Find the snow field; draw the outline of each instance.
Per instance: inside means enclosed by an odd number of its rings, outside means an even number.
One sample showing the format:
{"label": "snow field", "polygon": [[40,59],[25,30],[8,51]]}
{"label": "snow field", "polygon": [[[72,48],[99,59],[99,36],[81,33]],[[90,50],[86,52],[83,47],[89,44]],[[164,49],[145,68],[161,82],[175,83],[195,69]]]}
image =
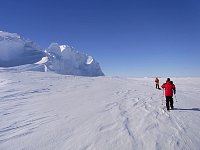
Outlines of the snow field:
{"label": "snow field", "polygon": [[[200,86],[199,88],[200,78],[174,78],[173,80],[177,88],[177,93],[176,98],[178,102],[174,99],[174,105],[176,109],[169,112],[167,112],[162,104],[163,96],[162,90],[155,90],[154,78],[131,78],[109,77],[88,77],[66,76],[50,73],[29,72],[17,73],[7,71],[0,74],[0,149],[5,149],[10,150],[15,149],[19,150],[24,149],[35,150],[33,149],[49,150],[53,149],[66,150],[95,150],[122,150],[130,150],[134,149],[138,150],[142,149],[147,150],[155,149],[164,150],[168,149],[173,150],[181,149],[198,150],[200,146],[200,133],[199,129],[200,121]],[[164,83],[166,79],[162,78],[160,82]]]}

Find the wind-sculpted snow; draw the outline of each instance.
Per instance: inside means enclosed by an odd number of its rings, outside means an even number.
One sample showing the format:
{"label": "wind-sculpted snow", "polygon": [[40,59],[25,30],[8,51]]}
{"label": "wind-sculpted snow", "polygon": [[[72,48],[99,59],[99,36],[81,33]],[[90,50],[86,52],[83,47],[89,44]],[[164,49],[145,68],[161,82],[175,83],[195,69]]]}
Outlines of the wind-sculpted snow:
{"label": "wind-sculpted snow", "polygon": [[85,54],[81,53],[77,51],[73,48],[69,46],[65,45],[61,45],[61,46],[56,43],[52,43],[46,51],[47,51],[48,55],[47,55],[49,60],[46,64],[47,68],[50,70],[60,74],[74,75],[85,76],[102,76],[104,75],[98,63],[92,57]]}
{"label": "wind-sculpted snow", "polygon": [[[51,150],[62,150],[71,149],[75,150],[86,149],[91,150],[95,149],[100,150],[156,150],[199,150],[200,136],[199,128],[200,122],[200,78],[172,78],[177,88],[177,94],[174,103],[175,109],[168,112],[162,104],[163,99],[162,90],[155,90],[154,79],[150,78],[130,78],[108,77],[97,77],[93,78],[74,76],[65,76],[51,73],[27,72],[18,73],[2,70],[0,76],[0,149],[13,150],[29,149],[30,150],[42,150],[46,149]],[[161,78],[160,83],[164,83],[166,79]]]}
{"label": "wind-sculpted snow", "polygon": [[[0,32],[0,67],[14,67],[16,68],[11,68],[22,72],[22,68],[27,68],[28,71],[32,70],[37,71],[39,70],[35,68],[40,68],[39,71],[48,71],[55,72],[61,74],[71,75],[88,76],[102,76],[105,74],[101,70],[99,63],[92,57],[77,51],[73,48],[69,46],[65,45],[60,45],[53,43],[46,49],[48,50],[43,51],[33,42],[22,38],[18,35],[16,33]],[[14,66],[26,65],[29,67],[16,67]],[[44,67],[46,69],[40,69]]]}
{"label": "wind-sculpted snow", "polygon": [[40,60],[45,56],[45,53],[39,49],[37,45],[33,42],[22,38],[18,35],[15,33],[0,32],[0,67],[10,67],[22,65],[27,64],[32,64],[39,61]]}

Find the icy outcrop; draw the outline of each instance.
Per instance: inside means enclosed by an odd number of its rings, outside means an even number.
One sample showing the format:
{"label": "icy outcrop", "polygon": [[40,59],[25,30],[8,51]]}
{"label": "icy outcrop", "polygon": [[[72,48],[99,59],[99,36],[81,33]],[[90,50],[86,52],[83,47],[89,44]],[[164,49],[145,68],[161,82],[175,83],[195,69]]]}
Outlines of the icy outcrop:
{"label": "icy outcrop", "polygon": [[47,52],[48,60],[49,60],[46,64],[48,69],[57,73],[62,74],[74,75],[87,76],[102,76],[104,75],[102,71],[98,62],[90,56],[87,55],[79,52],[74,49],[74,48],[67,45],[61,45],[61,46],[56,43],[52,43],[48,48],[46,51]]}
{"label": "icy outcrop", "polygon": [[18,34],[14,33],[2,32],[1,30],[0,35],[0,67],[10,67],[22,65],[27,64],[32,64],[39,61],[40,60],[45,56],[45,53],[33,42],[29,40],[26,40],[20,37]]}
{"label": "icy outcrop", "polygon": [[102,76],[105,74],[101,70],[99,63],[91,56],[78,52],[74,48],[67,45],[59,45],[56,43],[52,43],[44,52],[33,42],[20,37],[18,34],[5,32],[0,31],[0,67],[12,67],[11,70],[26,71],[26,70],[31,71],[29,70],[38,71],[49,71],[67,75],[91,76]]}

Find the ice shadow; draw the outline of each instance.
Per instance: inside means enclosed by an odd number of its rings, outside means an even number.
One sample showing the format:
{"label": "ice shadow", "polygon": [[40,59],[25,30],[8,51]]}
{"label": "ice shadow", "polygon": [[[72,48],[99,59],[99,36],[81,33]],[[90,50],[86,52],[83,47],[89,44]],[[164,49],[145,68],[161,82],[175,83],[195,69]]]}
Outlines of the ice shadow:
{"label": "ice shadow", "polygon": [[178,110],[189,111],[200,111],[200,108],[174,108],[174,110]]}

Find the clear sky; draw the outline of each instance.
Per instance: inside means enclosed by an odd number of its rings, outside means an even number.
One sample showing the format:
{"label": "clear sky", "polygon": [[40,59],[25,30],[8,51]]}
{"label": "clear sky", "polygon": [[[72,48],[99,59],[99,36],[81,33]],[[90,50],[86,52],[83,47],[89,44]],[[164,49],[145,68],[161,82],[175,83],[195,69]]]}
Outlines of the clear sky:
{"label": "clear sky", "polygon": [[60,44],[67,44],[73,46],[79,51],[92,55],[100,64],[103,71],[106,75],[141,76],[200,76],[200,0],[108,0],[0,0],[0,30],[11,32],[15,32],[24,37],[34,41],[43,48],[47,48],[51,42],[56,42]]}

